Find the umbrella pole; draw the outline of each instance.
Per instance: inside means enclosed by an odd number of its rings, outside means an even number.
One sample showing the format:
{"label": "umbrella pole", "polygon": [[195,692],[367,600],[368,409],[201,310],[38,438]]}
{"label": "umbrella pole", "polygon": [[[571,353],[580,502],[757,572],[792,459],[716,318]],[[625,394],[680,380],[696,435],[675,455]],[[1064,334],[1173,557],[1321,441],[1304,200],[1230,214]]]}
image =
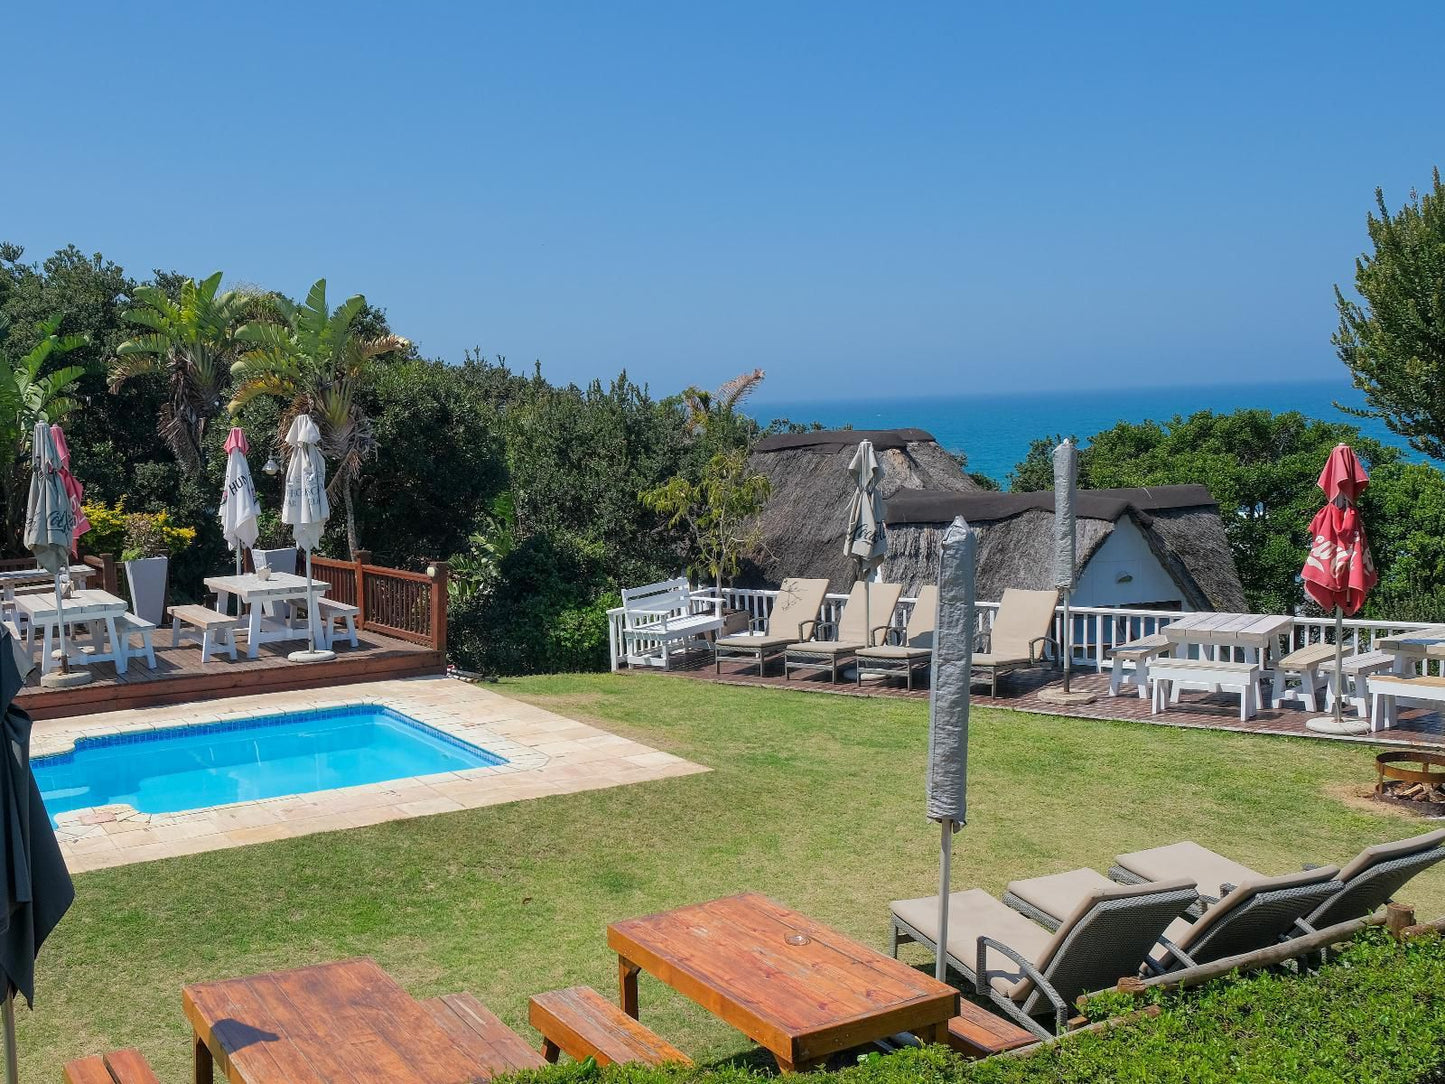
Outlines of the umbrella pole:
{"label": "umbrella pole", "polygon": [[307,605],[308,635],[308,650],[313,653],[316,651],[315,632],[315,623],[316,619],[312,580],[312,557],[311,548],[306,548],[305,554]]}
{"label": "umbrella pole", "polygon": [[7,983],[7,989],[3,1004],[3,1008],[0,1012],[3,1016],[6,1084],[18,1084],[18,1059],[14,1004],[14,988]]}
{"label": "umbrella pole", "polygon": [[1333,718],[1337,726],[1342,725],[1343,675],[1342,669],[1343,655],[1343,612],[1342,607],[1337,606],[1335,612],[1335,657]]}
{"label": "umbrella pole", "polygon": [[55,596],[57,612],[57,622],[60,646],[61,662],[61,673],[69,673],[69,665],[65,623],[63,617],[63,600],[61,580],[61,575],[57,573],[55,579]]}
{"label": "umbrella pole", "polygon": [[1072,624],[1070,614],[1070,603],[1071,589],[1065,588],[1063,592],[1063,635],[1061,635],[1063,660],[1063,692],[1067,695],[1070,691],[1071,667],[1071,637]]}
{"label": "umbrella pole", "polygon": [[940,821],[942,830],[940,857],[939,904],[939,932],[936,950],[935,977],[940,982],[946,982],[948,933],[949,901],[951,878],[951,857],[954,822],[948,818]]}

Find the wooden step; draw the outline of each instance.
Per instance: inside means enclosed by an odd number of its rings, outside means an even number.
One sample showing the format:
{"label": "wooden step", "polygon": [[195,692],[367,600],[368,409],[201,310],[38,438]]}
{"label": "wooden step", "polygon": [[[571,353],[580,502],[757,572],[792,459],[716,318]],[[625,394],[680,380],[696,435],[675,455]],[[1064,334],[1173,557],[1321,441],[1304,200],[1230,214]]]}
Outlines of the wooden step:
{"label": "wooden step", "polygon": [[948,1043],[956,1051],[970,1059],[979,1059],[1039,1041],[1037,1037],[1019,1025],[966,1000],[960,999],[960,1014],[948,1021]]}
{"label": "wooden step", "polygon": [[100,1055],[74,1060],[64,1065],[63,1076],[64,1084],[160,1084],[145,1058],[138,1049],[126,1048]]}
{"label": "wooden step", "polygon": [[688,1057],[588,986],[580,986],[539,994],[530,999],[530,1023],[545,1037],[544,1053],[548,1061],[555,1061],[561,1052],[577,1060],[593,1057],[600,1067],[615,1063],[637,1062],[655,1066],[667,1063],[692,1064]]}
{"label": "wooden step", "polygon": [[422,1006],[457,1045],[491,1073],[506,1073],[543,1067],[547,1063],[524,1039],[509,1028],[474,996],[468,993],[458,993],[429,999],[421,1002]]}

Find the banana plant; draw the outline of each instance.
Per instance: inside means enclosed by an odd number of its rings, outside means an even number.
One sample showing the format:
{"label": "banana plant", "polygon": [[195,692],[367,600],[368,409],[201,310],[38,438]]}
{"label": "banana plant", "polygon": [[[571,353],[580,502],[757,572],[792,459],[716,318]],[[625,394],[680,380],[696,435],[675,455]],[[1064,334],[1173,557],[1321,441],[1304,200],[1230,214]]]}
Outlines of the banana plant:
{"label": "banana plant", "polygon": [[310,414],[320,430],[322,455],[333,464],[327,486],[331,499],[340,498],[344,506],[348,546],[353,554],[359,549],[353,497],[366,459],[374,455],[377,447],[372,425],[361,400],[366,373],[374,357],[411,348],[408,340],[394,334],[366,337],[354,326],[365,306],[364,296],[355,295],[332,310],[327,303],[325,278],[313,284],[303,304],[297,305],[285,298],[274,299],[278,321],[249,322],[236,331],[244,350],[230,370],[237,383],[228,409],[233,416],[257,397],[265,396],[284,401],[277,438],[280,444],[296,415]]}
{"label": "banana plant", "polygon": [[194,476],[202,467],[201,445],[209,421],[220,413],[230,369],[241,353],[237,332],[259,300],[254,294],[242,291],[219,291],[223,273],[219,271],[199,282],[189,278],[182,281],[177,299],[155,286],[141,286],[134,291],[134,303],[123,318],[145,331],[120,345],[109,367],[109,387],[115,393],[130,379],[159,375],[167,380],[169,394],[158,419],[158,431],[187,475]]}

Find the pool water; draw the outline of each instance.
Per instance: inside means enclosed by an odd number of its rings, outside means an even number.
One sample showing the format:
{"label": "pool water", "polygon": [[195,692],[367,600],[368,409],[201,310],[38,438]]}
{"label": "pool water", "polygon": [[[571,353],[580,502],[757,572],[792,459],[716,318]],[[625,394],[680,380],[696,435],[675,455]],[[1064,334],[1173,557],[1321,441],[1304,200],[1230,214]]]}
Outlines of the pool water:
{"label": "pool water", "polygon": [[57,814],[101,805],[127,804],[144,813],[166,813],[503,764],[505,759],[381,705],[359,705],[280,714],[243,720],[78,739],[73,752],[32,758],[32,768],[53,823]]}

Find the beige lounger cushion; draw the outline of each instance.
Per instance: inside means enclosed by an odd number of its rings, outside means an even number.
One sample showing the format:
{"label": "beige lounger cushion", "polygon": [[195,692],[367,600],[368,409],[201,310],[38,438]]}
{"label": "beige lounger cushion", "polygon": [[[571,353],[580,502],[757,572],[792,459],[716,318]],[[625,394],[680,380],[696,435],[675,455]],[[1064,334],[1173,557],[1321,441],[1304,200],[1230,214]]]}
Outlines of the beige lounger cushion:
{"label": "beige lounger cushion", "polygon": [[[1055,938],[1050,931],[1004,904],[981,888],[951,893],[949,900],[948,954],[971,969],[975,966],[978,937],[987,936],[1006,944],[1031,961],[1039,959]],[[893,901],[890,909],[903,921],[936,943],[938,934],[938,897]],[[1017,975],[1017,964],[992,948],[987,957],[987,968]],[[1006,996],[1017,980],[1000,975],[992,980],[993,987]]]}
{"label": "beige lounger cushion", "polygon": [[1042,912],[1056,919],[1060,919],[1074,910],[1080,900],[1094,892],[1118,887],[1116,883],[1091,868],[1081,868],[1056,874],[1009,882],[1007,891]]}
{"label": "beige lounger cushion", "polygon": [[[1226,896],[1208,907],[1202,916],[1192,922],[1184,918],[1177,919],[1165,930],[1165,936],[1186,952],[1227,915],[1241,905],[1262,892],[1308,885],[1336,879],[1340,872],[1339,867],[1328,866],[1310,870],[1302,870],[1276,877],[1259,877],[1244,881]],[[1161,946],[1153,955],[1153,959],[1162,964],[1168,956],[1168,951]]]}
{"label": "beige lounger cushion", "polygon": [[1240,885],[1266,876],[1190,841],[1115,856],[1117,865],[1149,882],[1184,877],[1193,880],[1202,894],[1218,898],[1221,894],[1221,884]]}
{"label": "beige lounger cushion", "polygon": [[1005,655],[997,655],[989,653],[977,653],[972,654],[972,667],[990,667],[1024,665],[1029,665],[1031,661],[1027,656]]}
{"label": "beige lounger cushion", "polygon": [[[1058,598],[1058,591],[1040,591],[1009,588],[1004,591],[989,634],[990,656],[974,655],[974,665],[1000,665],[1001,661],[1014,662],[1020,661],[1027,662],[1038,638],[1048,636],[1052,630]],[[981,658],[993,658],[993,663],[982,663]]]}
{"label": "beige lounger cushion", "polygon": [[752,650],[762,650],[780,647],[786,647],[794,642],[794,636],[765,636],[731,636],[716,641],[715,647],[726,648],[736,648]]}
{"label": "beige lounger cushion", "polygon": [[789,643],[787,650],[789,654],[826,656],[849,655],[853,654],[864,646],[860,643],[844,643],[836,641],[806,641]]}
{"label": "beige lounger cushion", "polygon": [[1445,843],[1445,828],[1394,842],[1368,847],[1346,865],[1340,873],[1340,880],[1347,882],[1374,865],[1430,849]]}
{"label": "beige lounger cushion", "polygon": [[889,645],[861,649],[856,653],[862,658],[901,660],[926,658],[932,655],[932,649],[924,647],[909,647]]}

